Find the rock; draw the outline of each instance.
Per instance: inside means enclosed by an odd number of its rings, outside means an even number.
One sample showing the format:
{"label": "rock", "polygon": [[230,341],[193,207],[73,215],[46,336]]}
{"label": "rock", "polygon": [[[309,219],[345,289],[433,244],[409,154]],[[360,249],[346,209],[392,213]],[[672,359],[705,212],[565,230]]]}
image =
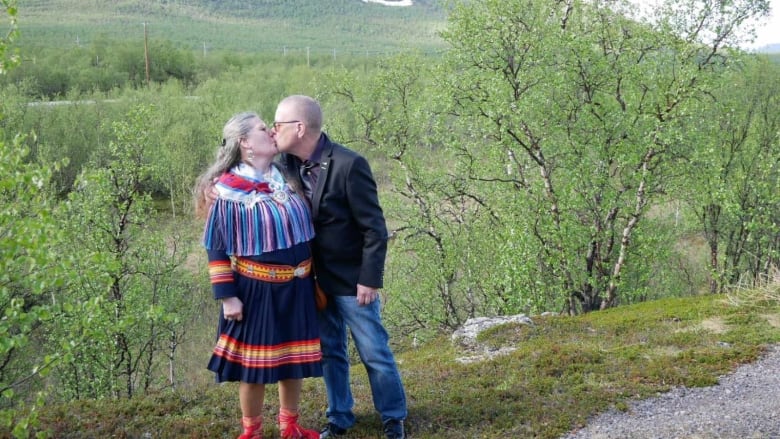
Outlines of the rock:
{"label": "rock", "polygon": [[479,317],[468,319],[463,326],[454,332],[451,337],[452,342],[457,343],[465,347],[472,348],[478,347],[477,338],[478,334],[490,328],[500,325],[511,323],[533,325],[532,320],[524,314],[517,314],[519,315],[495,317]]}
{"label": "rock", "polygon": [[522,314],[512,316],[494,317],[481,317],[468,319],[464,325],[453,333],[451,337],[452,342],[461,345],[469,353],[474,353],[472,355],[456,358],[455,361],[465,364],[483,361],[491,359],[497,356],[506,354],[516,350],[516,348],[507,346],[496,349],[480,346],[476,339],[479,333],[495,326],[512,323],[529,325],[533,325],[532,320],[527,316]]}

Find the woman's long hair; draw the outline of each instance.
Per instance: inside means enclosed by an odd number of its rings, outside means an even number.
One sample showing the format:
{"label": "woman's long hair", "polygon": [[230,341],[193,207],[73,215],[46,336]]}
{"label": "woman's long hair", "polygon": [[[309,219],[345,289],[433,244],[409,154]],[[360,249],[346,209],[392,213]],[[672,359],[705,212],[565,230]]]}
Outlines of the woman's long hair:
{"label": "woman's long hair", "polygon": [[253,112],[243,112],[235,115],[228,120],[223,128],[223,137],[221,146],[217,149],[216,160],[197,179],[193,191],[195,214],[197,218],[206,218],[211,201],[206,196],[207,192],[212,190],[214,180],[227,171],[238,165],[241,160],[240,142],[256,125],[260,118],[258,114]]}

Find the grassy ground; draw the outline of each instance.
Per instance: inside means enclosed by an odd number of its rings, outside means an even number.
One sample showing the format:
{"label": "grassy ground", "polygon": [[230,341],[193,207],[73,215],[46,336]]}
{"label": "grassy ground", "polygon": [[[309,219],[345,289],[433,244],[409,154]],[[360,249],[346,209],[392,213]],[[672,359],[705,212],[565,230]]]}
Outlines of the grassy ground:
{"label": "grassy ground", "polygon": [[[756,360],[767,345],[780,342],[780,305],[774,297],[707,296],[667,299],[575,317],[535,317],[533,326],[505,325],[485,332],[479,337],[486,348],[513,347],[514,352],[468,365],[455,361],[460,357],[473,354],[451,344],[447,336],[420,348],[397,354],[409,399],[408,433],[411,438],[474,438],[521,437],[556,438],[610,407],[625,408],[630,399],[647,397],[677,386],[708,386],[740,364]],[[107,401],[85,401],[59,406],[47,406],[40,414],[40,427],[56,438],[234,438],[239,434],[236,385],[197,384],[184,389],[127,400]],[[372,406],[366,376],[361,365],[352,369],[358,422],[347,438],[380,438],[380,421]],[[326,407],[324,388],[319,378],[305,381],[302,425],[318,429],[325,421],[323,413]],[[270,386],[266,404],[266,437],[279,437],[272,424],[276,411],[276,386]]]}
{"label": "grassy ground", "polygon": [[113,1],[77,0],[26,0],[19,3],[18,23],[21,34],[18,43],[23,47],[71,47],[78,45],[89,47],[94,41],[109,40],[143,43],[144,29],[151,40],[164,39],[194,50],[280,53],[285,47],[337,55],[406,50],[409,46],[425,50],[439,50],[444,45],[436,32],[444,27],[445,14],[438,6],[417,4],[414,8],[396,8],[365,4],[357,0],[298,0],[294,3],[268,0],[250,2],[226,1],[217,2],[204,0],[166,1],[117,0]]}

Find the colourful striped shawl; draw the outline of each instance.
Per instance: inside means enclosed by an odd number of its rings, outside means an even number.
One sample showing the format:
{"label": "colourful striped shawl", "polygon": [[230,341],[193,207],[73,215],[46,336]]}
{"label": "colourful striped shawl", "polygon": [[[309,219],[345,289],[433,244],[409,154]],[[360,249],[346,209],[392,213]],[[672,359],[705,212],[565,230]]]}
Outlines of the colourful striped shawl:
{"label": "colourful striped shawl", "polygon": [[[210,208],[203,235],[203,245],[208,250],[223,250],[230,256],[247,256],[258,255],[280,249],[289,248],[297,244],[311,240],[315,235],[307,202],[286,184],[278,170],[274,166],[271,175],[265,178],[252,168],[242,163],[221,176],[216,186],[219,196]],[[275,198],[273,194],[278,191],[286,192],[286,196],[279,196]]]}

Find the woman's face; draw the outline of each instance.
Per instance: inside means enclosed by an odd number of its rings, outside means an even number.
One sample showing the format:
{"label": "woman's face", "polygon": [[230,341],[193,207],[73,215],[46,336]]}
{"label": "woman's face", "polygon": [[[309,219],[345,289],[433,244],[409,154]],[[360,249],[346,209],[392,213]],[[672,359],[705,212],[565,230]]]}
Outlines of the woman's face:
{"label": "woman's face", "polygon": [[251,150],[255,157],[272,157],[278,152],[276,148],[275,142],[268,128],[263,121],[259,119],[255,119],[254,123],[252,128],[241,141],[241,146],[245,151],[246,154]]}

